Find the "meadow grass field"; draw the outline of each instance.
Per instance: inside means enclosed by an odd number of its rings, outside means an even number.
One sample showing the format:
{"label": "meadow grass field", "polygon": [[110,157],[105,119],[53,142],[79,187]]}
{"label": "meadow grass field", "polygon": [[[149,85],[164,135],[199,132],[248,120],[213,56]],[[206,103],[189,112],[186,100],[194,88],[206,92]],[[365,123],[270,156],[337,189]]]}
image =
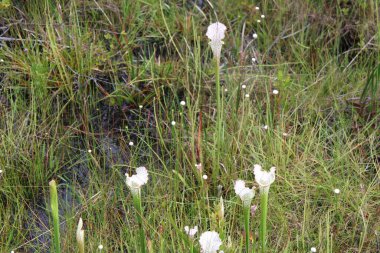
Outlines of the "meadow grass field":
{"label": "meadow grass field", "polygon": [[[1,0],[0,10],[0,252],[205,252],[268,252],[359,252],[380,253],[380,4],[378,0],[133,0]],[[218,21],[226,27],[220,56],[215,55],[213,39],[206,35],[209,25]],[[206,231],[215,231],[222,244],[210,249],[203,247]],[[256,169],[259,164],[267,172],[274,166],[270,187],[265,188]]]}

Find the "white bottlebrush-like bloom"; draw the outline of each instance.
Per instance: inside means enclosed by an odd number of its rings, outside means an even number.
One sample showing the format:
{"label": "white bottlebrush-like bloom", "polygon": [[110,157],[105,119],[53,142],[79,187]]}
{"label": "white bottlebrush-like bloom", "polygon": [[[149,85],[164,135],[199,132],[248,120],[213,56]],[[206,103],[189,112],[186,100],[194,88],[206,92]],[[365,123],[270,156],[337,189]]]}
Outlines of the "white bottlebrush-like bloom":
{"label": "white bottlebrush-like bloom", "polygon": [[78,224],[76,234],[76,239],[79,246],[80,250],[81,253],[84,253],[84,237],[83,222],[82,218],[80,218]]}
{"label": "white bottlebrush-like bloom", "polygon": [[189,228],[189,226],[185,226],[184,229],[187,235],[192,239],[193,239],[198,230],[198,227],[196,226],[192,227],[194,228]]}
{"label": "white bottlebrush-like bloom", "polygon": [[208,27],[206,35],[210,40],[209,45],[210,45],[214,55],[219,62],[220,58],[222,45],[225,43],[221,40],[223,40],[225,36],[226,26],[219,22],[217,22],[212,24]]}
{"label": "white bottlebrush-like bloom", "polygon": [[201,234],[199,241],[203,253],[216,253],[219,249],[219,248],[222,244],[222,242],[220,238],[218,233],[214,231],[208,231]]}
{"label": "white bottlebrush-like bloom", "polygon": [[126,183],[129,188],[134,195],[138,194],[139,196],[141,186],[147,183],[148,179],[148,172],[146,168],[144,167],[138,167],[136,170],[136,174],[135,174],[130,177],[126,172]]}
{"label": "white bottlebrush-like bloom", "polygon": [[255,194],[254,189],[254,187],[251,188],[245,187],[245,182],[242,180],[237,180],[236,182],[235,180],[234,189],[236,194],[240,197],[242,201],[244,206],[246,207],[250,206],[250,204]]}
{"label": "white bottlebrush-like bloom", "polygon": [[264,171],[260,165],[256,164],[255,166],[254,164],[254,173],[256,182],[259,184],[261,194],[262,193],[268,193],[269,191],[270,186],[275,180],[275,172],[276,168],[275,167],[271,167],[270,171]]}

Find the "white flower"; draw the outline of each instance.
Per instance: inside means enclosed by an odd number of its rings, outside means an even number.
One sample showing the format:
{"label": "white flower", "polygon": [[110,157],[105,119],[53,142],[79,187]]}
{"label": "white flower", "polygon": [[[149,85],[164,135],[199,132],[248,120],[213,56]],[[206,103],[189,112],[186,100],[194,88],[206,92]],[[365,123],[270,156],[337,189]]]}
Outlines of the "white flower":
{"label": "white flower", "polygon": [[193,227],[195,228],[189,228],[189,226],[185,226],[184,229],[187,235],[192,239],[193,239],[198,230],[198,227],[196,226]]}
{"label": "white flower", "polygon": [[259,38],[258,37],[257,33],[255,33],[251,36],[255,39]]}
{"label": "white flower", "polygon": [[217,22],[212,24],[208,27],[206,35],[210,40],[209,45],[210,45],[212,50],[215,57],[218,61],[220,60],[221,50],[222,46],[224,42],[221,40],[223,40],[225,36],[226,26],[219,22]]}
{"label": "white flower", "polygon": [[264,125],[262,128],[265,130],[268,130],[269,126],[268,128],[268,125]]}
{"label": "white flower", "polygon": [[143,105],[139,105],[139,108],[142,109],[143,107]]}
{"label": "white flower", "polygon": [[254,8],[257,10],[261,9],[257,6]]}
{"label": "white flower", "polygon": [[310,251],[316,253],[314,252],[318,252],[317,251],[316,247],[311,247]]}
{"label": "white flower", "polygon": [[185,101],[181,101],[180,103],[183,107],[184,105],[185,107],[186,103]]}
{"label": "white flower", "polygon": [[276,168],[272,166],[269,172],[262,170],[262,168],[260,165],[256,164],[255,166],[254,164],[254,173],[256,182],[259,184],[260,189],[260,193],[268,193],[270,185],[275,181],[275,172]]}
{"label": "white flower", "polygon": [[203,253],[216,253],[219,249],[219,248],[222,244],[222,242],[220,238],[218,233],[214,231],[208,231],[201,234],[199,241]]}
{"label": "white flower", "polygon": [[251,96],[249,94],[245,94],[245,97],[248,98]]}
{"label": "white flower", "polygon": [[176,124],[175,120],[174,122],[173,120],[171,123],[172,126],[175,126]]}
{"label": "white flower", "polygon": [[131,176],[130,178],[126,172],[126,183],[129,188],[134,195],[138,194],[139,196],[141,186],[147,183],[148,179],[148,172],[146,168],[144,167],[138,167],[136,170],[136,174]]}
{"label": "white flower", "polygon": [[226,92],[228,92],[228,89],[226,88],[223,90]]}
{"label": "white flower", "polygon": [[129,144],[129,146],[133,146],[134,144],[134,142],[130,141]]}
{"label": "white flower", "polygon": [[261,23],[261,22],[260,18],[258,21],[257,19],[257,23]]}
{"label": "white flower", "polygon": [[251,59],[253,64],[257,61],[256,58],[252,57],[254,58]]}
{"label": "white flower", "polygon": [[242,85],[241,87],[242,89],[246,89],[246,85]]}
{"label": "white flower", "polygon": [[203,175],[202,177],[205,181],[206,179],[207,181],[208,177],[207,175]]}
{"label": "white flower", "polygon": [[90,149],[89,148],[88,153],[92,153],[92,150]]}
{"label": "white flower", "polygon": [[261,18],[265,18],[265,15],[261,15]]}
{"label": "white flower", "polygon": [[276,95],[280,92],[276,89],[275,89],[271,92],[275,95]]}
{"label": "white flower", "polygon": [[237,180],[236,182],[235,180],[234,189],[236,194],[240,197],[242,201],[244,206],[246,207],[250,206],[250,204],[255,194],[254,189],[254,187],[251,188],[245,187],[245,182],[242,180]]}
{"label": "white flower", "polygon": [[334,193],[337,194],[341,193],[340,192],[340,189],[336,189],[338,188],[334,189]]}
{"label": "white flower", "polygon": [[101,244],[99,244],[98,249],[101,250],[103,249],[103,245]]}
{"label": "white flower", "polygon": [[78,224],[76,234],[76,239],[79,246],[80,250],[81,253],[84,253],[84,230],[82,229],[83,227],[83,222],[82,218],[80,218]]}
{"label": "white flower", "polygon": [[0,170],[0,174],[4,173],[3,172],[3,170]]}

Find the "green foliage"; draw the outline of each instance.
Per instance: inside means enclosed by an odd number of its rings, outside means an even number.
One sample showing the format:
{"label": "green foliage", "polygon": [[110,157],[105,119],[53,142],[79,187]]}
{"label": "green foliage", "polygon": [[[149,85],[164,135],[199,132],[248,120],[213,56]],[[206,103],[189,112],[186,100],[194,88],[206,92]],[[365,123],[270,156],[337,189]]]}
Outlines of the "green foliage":
{"label": "green foliage", "polygon": [[[149,252],[178,252],[199,251],[199,234],[210,229],[218,231],[223,239],[223,249],[226,253],[244,250],[244,237],[258,238],[259,212],[250,217],[251,234],[245,233],[243,213],[233,191],[233,181],[240,178],[253,183],[252,168],[254,164],[277,167],[277,175],[268,203],[267,236],[266,244],[267,252],[309,252],[311,247],[317,247],[318,252],[377,252],[377,244],[379,193],[379,115],[375,109],[379,91],[379,4],[376,0],[340,1],[283,0],[275,1],[185,1],[181,0],[117,1],[9,1],[1,0],[0,31],[0,177],[0,252],[42,252],[50,250],[49,216],[47,181],[57,178],[61,222],[65,223],[59,236],[61,252],[75,252],[76,222],[81,215],[86,223],[86,250],[96,252],[100,243],[104,246],[103,252],[139,252],[142,244]],[[141,210],[134,209],[132,197],[126,188],[124,172],[141,165],[147,166],[151,177],[142,194]],[[218,20],[228,27],[222,51],[220,76],[215,75],[213,58],[205,33],[208,25]],[[215,85],[217,76],[220,80],[221,102],[224,114],[218,116]],[[184,233],[184,226],[199,226],[199,232],[192,241]],[[224,200],[224,217],[219,213],[221,196]],[[366,107],[366,97],[371,96],[371,108]],[[217,118],[224,118],[222,126],[217,127]],[[251,204],[261,206],[257,196]],[[214,133],[223,134],[216,143]],[[341,190],[339,196],[333,193],[334,187]],[[252,39],[253,33],[258,33],[258,39]],[[254,56],[258,63],[251,63]]]}

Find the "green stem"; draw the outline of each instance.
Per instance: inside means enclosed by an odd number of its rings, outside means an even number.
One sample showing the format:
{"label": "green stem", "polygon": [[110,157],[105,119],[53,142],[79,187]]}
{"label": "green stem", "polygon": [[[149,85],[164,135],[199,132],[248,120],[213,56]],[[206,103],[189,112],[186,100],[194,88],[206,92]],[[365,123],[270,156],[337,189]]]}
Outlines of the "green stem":
{"label": "green stem", "polygon": [[249,224],[250,216],[250,207],[249,205],[245,205],[244,208],[244,217],[245,233],[246,239],[245,237],[246,251],[247,253],[249,252],[249,248],[250,234],[250,228]]}
{"label": "green stem", "polygon": [[140,242],[140,246],[141,250],[140,251],[141,253],[145,253],[146,251],[146,245],[145,232],[144,232],[142,216],[143,212],[142,208],[141,197],[139,194],[133,194],[133,200],[135,208],[137,212],[137,217],[139,225]]}
{"label": "green stem", "polygon": [[267,226],[267,222],[268,196],[268,192],[263,192],[259,195],[261,195],[261,199],[260,203],[261,207],[261,218],[260,229],[259,238],[261,246],[261,253],[263,253],[267,250],[265,249],[266,245],[266,240]]}
{"label": "green stem", "polygon": [[50,202],[53,220],[53,237],[54,251],[55,253],[59,253],[61,252],[60,247],[60,238],[59,223],[59,219],[58,202],[57,187],[56,182],[53,180],[49,182],[50,194]]}
{"label": "green stem", "polygon": [[213,175],[213,177],[214,181],[219,174],[220,158],[220,156],[221,150],[223,146],[223,113],[222,115],[223,107],[221,97],[220,75],[220,60],[216,58],[215,63],[216,61],[215,67],[216,89],[217,110],[216,127],[217,127],[216,132],[216,159],[215,164],[216,168],[214,168]]}
{"label": "green stem", "polygon": [[194,243],[192,240],[190,247],[190,253],[194,253]]}

